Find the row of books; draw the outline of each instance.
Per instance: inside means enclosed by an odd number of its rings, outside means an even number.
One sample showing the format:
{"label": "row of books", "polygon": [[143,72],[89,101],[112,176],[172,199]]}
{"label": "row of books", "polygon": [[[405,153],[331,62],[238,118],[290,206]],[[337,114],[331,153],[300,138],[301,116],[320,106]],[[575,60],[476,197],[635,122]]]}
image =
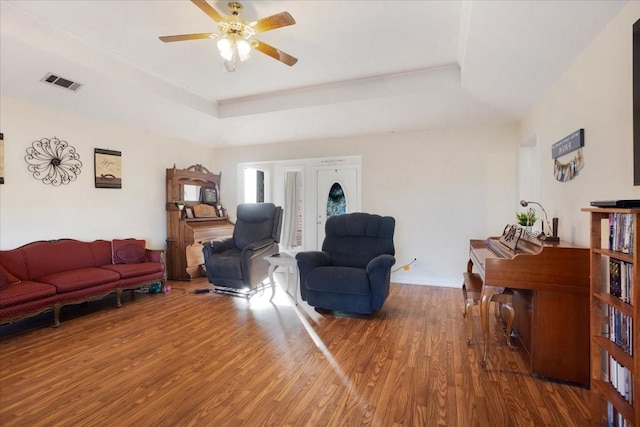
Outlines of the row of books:
{"label": "row of books", "polygon": [[632,284],[633,272],[633,264],[610,257],[609,262],[608,291],[610,294],[615,296],[627,303],[632,303],[634,296],[634,288]]}
{"label": "row of books", "polygon": [[633,321],[632,317],[628,316],[611,306],[608,306],[609,326],[609,336],[610,340],[623,349],[627,353],[633,357]]}
{"label": "row of books", "polygon": [[615,213],[611,213],[609,216],[609,249],[615,251],[629,254],[633,254],[633,230],[634,226],[633,221],[633,214]]}
{"label": "row of books", "polygon": [[632,427],[633,425],[626,420],[618,411],[614,405],[610,402],[607,402],[607,426],[612,427]]}
{"label": "row of books", "polygon": [[608,355],[609,360],[608,371],[606,374],[608,381],[618,392],[625,400],[631,404],[633,404],[634,390],[633,373],[630,369],[619,363],[613,356]]}

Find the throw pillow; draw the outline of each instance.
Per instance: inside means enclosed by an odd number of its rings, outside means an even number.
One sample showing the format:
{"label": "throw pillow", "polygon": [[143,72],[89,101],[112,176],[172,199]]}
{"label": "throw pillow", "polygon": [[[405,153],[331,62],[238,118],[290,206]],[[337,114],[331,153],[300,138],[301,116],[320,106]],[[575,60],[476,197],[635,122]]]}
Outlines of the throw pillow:
{"label": "throw pillow", "polygon": [[112,242],[112,248],[113,264],[127,264],[138,263],[146,261],[147,254],[146,253],[146,240],[128,239],[119,240],[115,238]]}
{"label": "throw pillow", "polygon": [[7,270],[4,266],[0,265],[0,289],[2,289],[12,284],[16,284],[20,283],[20,279],[15,276]]}

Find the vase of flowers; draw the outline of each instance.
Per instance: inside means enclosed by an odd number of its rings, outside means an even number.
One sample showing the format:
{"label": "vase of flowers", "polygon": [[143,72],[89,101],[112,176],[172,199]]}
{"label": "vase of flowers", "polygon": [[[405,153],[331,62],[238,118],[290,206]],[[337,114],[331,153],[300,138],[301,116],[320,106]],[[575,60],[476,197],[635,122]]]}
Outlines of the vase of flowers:
{"label": "vase of flowers", "polygon": [[537,220],[536,214],[534,209],[530,208],[526,211],[522,212],[517,212],[516,215],[518,224],[523,227],[526,231],[531,232],[531,229]]}

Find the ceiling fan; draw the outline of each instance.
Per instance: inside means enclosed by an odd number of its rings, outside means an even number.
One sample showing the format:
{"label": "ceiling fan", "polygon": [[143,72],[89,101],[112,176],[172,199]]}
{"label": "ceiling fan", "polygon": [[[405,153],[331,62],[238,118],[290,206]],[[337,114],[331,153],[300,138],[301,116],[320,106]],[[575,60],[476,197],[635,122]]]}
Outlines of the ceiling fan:
{"label": "ceiling fan", "polygon": [[225,59],[224,66],[226,71],[235,71],[238,59],[242,62],[248,59],[252,48],[269,56],[289,66],[294,66],[298,59],[278,49],[252,37],[256,34],[295,24],[294,18],[287,12],[283,12],[260,19],[250,23],[239,14],[244,7],[238,2],[228,2],[229,15],[222,15],[218,12],[204,0],[190,0],[200,9],[218,24],[219,33],[201,33],[165,36],[158,37],[161,41],[166,42],[184,41],[211,38],[218,39],[217,44],[221,56]]}

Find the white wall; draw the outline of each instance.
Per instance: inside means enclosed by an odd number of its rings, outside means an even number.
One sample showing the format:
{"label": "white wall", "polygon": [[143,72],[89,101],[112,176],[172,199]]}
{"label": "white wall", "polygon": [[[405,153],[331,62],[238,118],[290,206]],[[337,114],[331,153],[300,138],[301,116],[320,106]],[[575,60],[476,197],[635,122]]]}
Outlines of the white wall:
{"label": "white wall", "polygon": [[[559,235],[561,239],[575,242],[583,246],[589,246],[589,215],[579,211],[593,200],[640,198],[640,187],[633,187],[632,64],[632,25],[640,16],[640,2],[632,1],[615,17],[595,40],[571,65],[564,74],[540,99],[525,120],[522,127],[522,136],[537,133],[540,150],[540,200],[550,217],[559,217]],[[551,145],[580,128],[585,128],[584,167],[578,176],[571,181],[559,182],[554,179]],[[574,156],[574,152],[560,158],[564,164]]]}
{"label": "white wall", "polygon": [[[0,101],[0,131],[4,133],[5,157],[5,184],[0,185],[0,249],[11,249],[32,241],[62,238],[73,238],[84,240],[136,237],[146,239],[149,247],[165,249],[166,245],[165,186],[165,170],[175,165],[180,169],[199,162],[210,170],[214,150],[183,141],[115,125],[9,98],[2,97]],[[34,179],[25,160],[26,150],[33,141],[53,137],[67,141],[80,155],[82,170],[76,181],[55,188]],[[94,147],[122,151],[123,189],[99,189],[94,187]]]}
{"label": "white wall", "polygon": [[513,222],[518,209],[516,197],[517,180],[518,134],[516,128],[480,128],[474,129],[381,134],[329,140],[307,141],[260,146],[217,149],[214,168],[222,171],[223,200],[227,207],[235,206],[237,199],[228,189],[237,187],[235,168],[240,163],[357,155],[362,155],[362,211],[394,216],[397,222],[395,238],[397,266],[404,265],[417,256],[419,263],[408,271],[399,270],[392,279],[397,282],[452,286],[459,286],[468,257],[468,239],[483,238],[500,233],[505,224]]}
{"label": "white wall", "polygon": [[[5,135],[5,184],[0,186],[0,248],[9,249],[34,240],[68,237],[83,239],[126,237],[147,238],[154,247],[164,247],[165,231],[164,197],[165,169],[176,164],[180,169],[199,162],[214,171],[222,170],[221,199],[228,209],[237,204],[237,163],[362,155],[363,210],[397,217],[396,241],[398,266],[418,257],[418,267],[394,274],[394,281],[459,286],[462,271],[466,263],[469,238],[482,238],[499,233],[503,225],[512,221],[518,208],[518,145],[535,134],[539,148],[540,198],[550,217],[560,217],[560,238],[587,246],[589,235],[588,215],[579,211],[593,199],[640,198],[640,188],[632,185],[632,25],[640,16],[640,2],[630,2],[534,106],[518,130],[504,127],[382,134],[347,138],[214,150],[192,144],[6,98],[0,100],[0,129]],[[56,136],[78,148],[84,167],[78,181],[59,187],[46,186],[32,177],[24,160],[25,150],[34,140]],[[579,128],[585,128],[584,168],[575,180],[563,183],[554,180],[550,145]],[[123,152],[123,189],[119,190],[93,188],[93,148],[109,148]]]}

